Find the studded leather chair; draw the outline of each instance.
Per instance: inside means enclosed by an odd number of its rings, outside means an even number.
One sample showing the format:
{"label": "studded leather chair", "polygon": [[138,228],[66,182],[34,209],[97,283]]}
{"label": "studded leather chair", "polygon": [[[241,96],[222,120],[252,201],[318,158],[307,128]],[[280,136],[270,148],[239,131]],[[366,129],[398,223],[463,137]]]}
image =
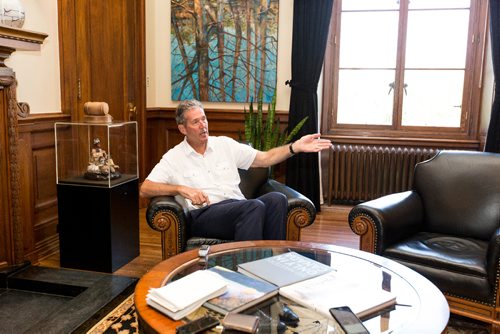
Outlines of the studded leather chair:
{"label": "studded leather chair", "polygon": [[[215,244],[232,241],[226,240],[202,238],[195,235],[189,235],[190,232],[186,225],[186,213],[178,202],[171,196],[161,196],[151,199],[146,212],[146,220],[150,227],[157,231],[161,232],[162,258],[165,259],[186,250],[196,248],[204,244]],[[316,215],[316,210],[313,203],[305,196],[285,185],[273,179],[269,178],[270,174],[270,168],[251,168],[248,170],[239,170],[241,180],[240,187],[245,198],[255,198],[272,191],[276,191],[284,193],[288,199],[288,209],[286,235],[286,240],[300,240],[301,229],[312,224]]]}
{"label": "studded leather chair", "polygon": [[500,324],[499,290],[500,257],[500,154],[463,151],[441,151],[434,157],[416,165],[412,190],[389,195],[357,205],[350,211],[349,222],[351,229],[360,236],[360,248],[397,261],[417,271],[434,283],[446,296],[452,313],[466,316],[491,323],[494,327]]}

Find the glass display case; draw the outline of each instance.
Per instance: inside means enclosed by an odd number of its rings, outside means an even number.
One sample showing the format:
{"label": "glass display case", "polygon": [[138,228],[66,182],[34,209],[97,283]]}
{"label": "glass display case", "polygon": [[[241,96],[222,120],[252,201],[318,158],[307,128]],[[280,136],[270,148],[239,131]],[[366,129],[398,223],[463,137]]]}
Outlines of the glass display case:
{"label": "glass display case", "polygon": [[60,263],[62,267],[105,272],[113,272],[139,255],[139,219],[137,122],[99,123],[72,123],[56,122],[55,126],[57,195],[58,201],[58,223],[60,250]]}
{"label": "glass display case", "polygon": [[138,155],[137,122],[95,123],[81,123],[55,122],[56,161],[56,184],[77,184],[110,188],[138,177]]}

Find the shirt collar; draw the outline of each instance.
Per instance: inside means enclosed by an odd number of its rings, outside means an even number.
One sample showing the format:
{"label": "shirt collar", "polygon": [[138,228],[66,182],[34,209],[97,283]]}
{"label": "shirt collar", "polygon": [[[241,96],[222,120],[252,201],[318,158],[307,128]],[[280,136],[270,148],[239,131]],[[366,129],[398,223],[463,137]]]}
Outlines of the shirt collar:
{"label": "shirt collar", "polygon": [[[190,155],[199,155],[199,153],[197,153],[187,141],[187,137],[185,135],[183,142],[184,150],[185,154]],[[212,152],[214,151],[213,146],[213,142],[210,136],[209,137],[207,143],[207,150],[206,148],[205,154],[209,153],[207,152]]]}

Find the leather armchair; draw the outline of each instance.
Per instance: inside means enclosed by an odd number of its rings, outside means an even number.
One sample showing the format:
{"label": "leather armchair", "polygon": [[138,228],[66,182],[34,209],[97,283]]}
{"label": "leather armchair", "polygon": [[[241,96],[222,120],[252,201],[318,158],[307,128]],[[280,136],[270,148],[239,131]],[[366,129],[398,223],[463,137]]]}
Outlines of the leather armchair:
{"label": "leather armchair", "polygon": [[385,196],[353,207],[348,218],[351,229],[360,236],[360,249],[381,255],[394,260],[413,269],[429,279],[445,294],[452,313],[488,322],[495,327],[500,324],[499,290],[500,218],[500,154],[463,151],[441,151],[434,157],[415,166],[412,190]]}
{"label": "leather armchair", "polygon": [[[162,258],[165,259],[186,250],[196,248],[204,244],[215,244],[232,241],[230,240],[211,239],[198,237],[194,235],[190,235],[186,220],[186,214],[180,204],[171,196],[159,196],[151,199],[147,208],[146,215],[146,220],[150,227],[161,233]],[[270,172],[270,168],[251,168],[248,170],[239,170],[241,181],[240,188],[246,198],[255,198],[272,191],[277,191],[285,194],[288,199],[288,209],[286,235],[286,240],[300,240],[301,229],[312,224],[316,215],[316,210],[313,203],[305,196],[285,185],[273,179],[269,179]]]}

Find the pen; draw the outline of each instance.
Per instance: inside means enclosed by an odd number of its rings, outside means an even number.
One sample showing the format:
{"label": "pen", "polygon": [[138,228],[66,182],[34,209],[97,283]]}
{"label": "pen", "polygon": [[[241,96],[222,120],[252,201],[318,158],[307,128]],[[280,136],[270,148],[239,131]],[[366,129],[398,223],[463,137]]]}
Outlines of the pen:
{"label": "pen", "polygon": [[395,306],[399,306],[410,307],[413,305],[406,304],[402,304],[396,303]]}

